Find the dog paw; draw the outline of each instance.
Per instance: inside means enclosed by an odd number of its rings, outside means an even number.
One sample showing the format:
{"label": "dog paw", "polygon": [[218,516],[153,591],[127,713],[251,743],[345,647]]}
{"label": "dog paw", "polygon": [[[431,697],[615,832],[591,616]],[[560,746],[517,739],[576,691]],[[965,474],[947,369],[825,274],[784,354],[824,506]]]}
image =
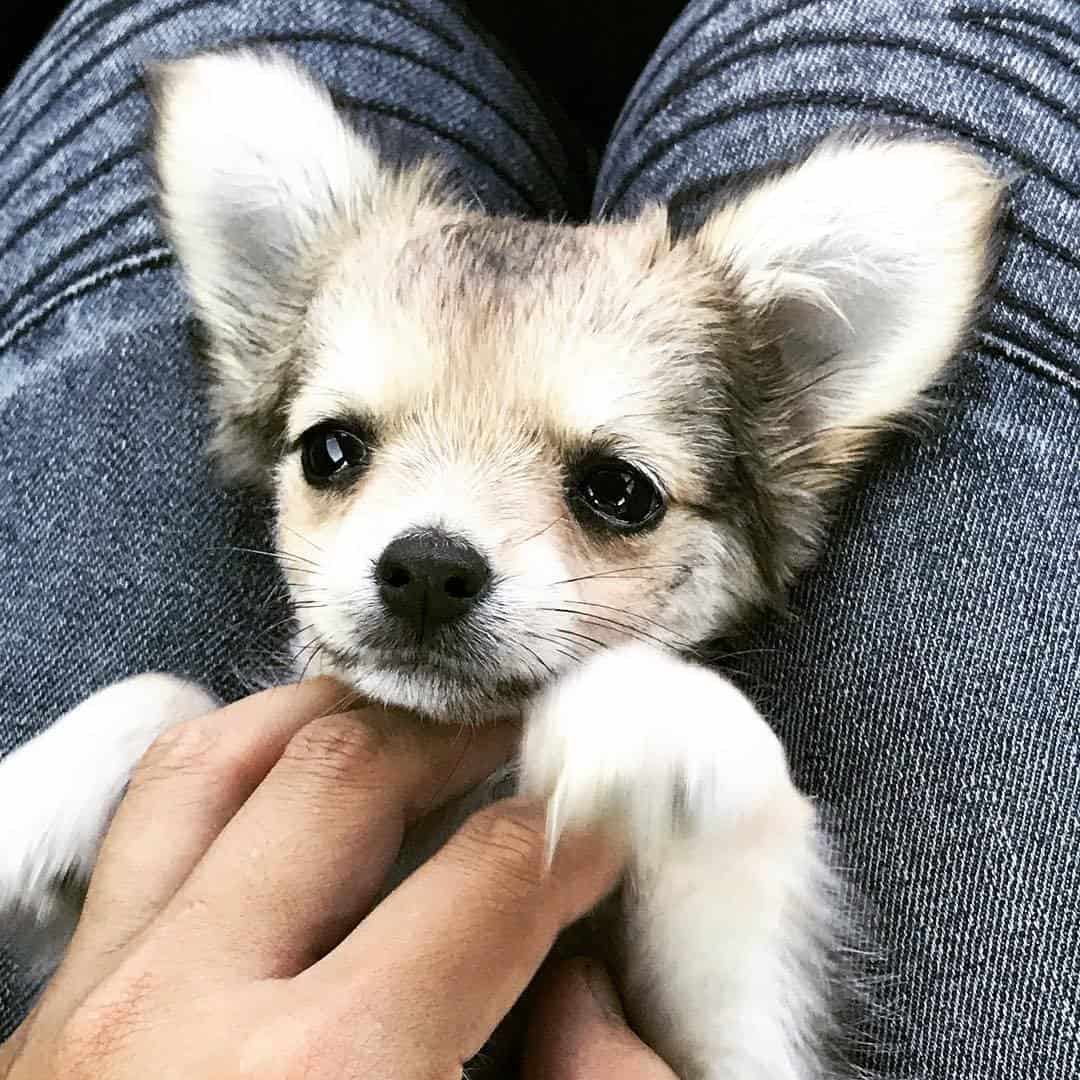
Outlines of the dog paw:
{"label": "dog paw", "polygon": [[778,740],[747,698],[723,676],[650,647],[631,645],[604,652],[556,684],[532,705],[527,716],[521,766],[522,791],[549,797],[549,838],[552,846],[566,827],[606,823],[623,835],[639,863],[661,859],[672,838],[733,827],[762,807],[775,792],[792,790],[784,754]]}
{"label": "dog paw", "polygon": [[161,732],[177,723],[209,712],[218,703],[198,685],[171,676],[149,674],[130,678],[99,691],[60,718],[53,725],[0,761],[0,821],[5,822],[0,844],[0,934],[13,943],[19,956],[37,969],[51,965],[70,934],[105,831],[137,761]]}

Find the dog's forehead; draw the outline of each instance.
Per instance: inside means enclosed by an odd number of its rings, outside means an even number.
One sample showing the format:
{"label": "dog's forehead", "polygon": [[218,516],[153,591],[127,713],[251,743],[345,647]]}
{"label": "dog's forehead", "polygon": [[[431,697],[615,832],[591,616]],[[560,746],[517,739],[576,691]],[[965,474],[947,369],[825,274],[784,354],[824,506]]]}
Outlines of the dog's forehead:
{"label": "dog's forehead", "polygon": [[604,252],[597,231],[507,218],[467,217],[417,231],[399,248],[394,266],[401,289],[416,281],[417,270],[433,271],[447,281],[464,282],[489,294],[520,289],[535,291],[558,287],[562,280],[583,275],[597,264]]}
{"label": "dog's forehead", "polygon": [[513,418],[515,427],[552,428],[586,437],[601,432],[647,427],[647,418],[671,413],[686,396],[695,394],[703,355],[715,346],[717,324],[725,321],[714,284],[674,253],[661,222],[646,220],[623,226],[571,227],[505,219],[468,217],[433,221],[408,229],[385,229],[351,243],[331,273],[312,312],[310,342],[298,412],[290,426],[299,431],[334,410],[361,411],[389,424],[428,403],[450,417],[483,412],[492,424]]}

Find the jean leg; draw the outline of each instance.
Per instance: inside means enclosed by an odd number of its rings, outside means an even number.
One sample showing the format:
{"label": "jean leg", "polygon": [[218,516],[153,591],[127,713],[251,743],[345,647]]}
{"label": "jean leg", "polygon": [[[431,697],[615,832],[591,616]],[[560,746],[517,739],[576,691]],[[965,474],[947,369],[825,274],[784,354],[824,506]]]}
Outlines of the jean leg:
{"label": "jean leg", "polygon": [[[266,547],[267,508],[252,497],[221,490],[201,453],[207,427],[188,341],[186,310],[169,253],[155,222],[145,156],[148,109],[140,71],[151,60],[227,45],[269,43],[298,57],[327,81],[340,102],[392,158],[437,155],[492,210],[539,215],[580,213],[580,182],[530,86],[452,3],[422,0],[75,0],[30,59],[0,102],[0,631],[0,754],[14,747],[97,687],[142,669],[162,669],[198,678],[226,698],[236,697],[285,651],[284,599],[270,560],[253,553]],[[10,966],[0,956],[0,1037],[25,1008]]]}
{"label": "jean leg", "polygon": [[1060,1079],[1080,1069],[1080,465],[1080,7],[1067,1],[940,3],[887,0],[694,0],[668,35],[628,101],[601,168],[595,211],[620,215],[658,197],[688,208],[738,174],[789,159],[836,127],[873,124],[925,130],[965,140],[1017,179],[1005,228],[1000,283],[975,341],[957,361],[929,438],[895,440],[842,510],[822,560],[793,597],[794,620],[767,628],[733,666],[784,734],[800,778],[829,807],[888,960],[887,1006],[869,1023],[887,1075],[925,1080]]}

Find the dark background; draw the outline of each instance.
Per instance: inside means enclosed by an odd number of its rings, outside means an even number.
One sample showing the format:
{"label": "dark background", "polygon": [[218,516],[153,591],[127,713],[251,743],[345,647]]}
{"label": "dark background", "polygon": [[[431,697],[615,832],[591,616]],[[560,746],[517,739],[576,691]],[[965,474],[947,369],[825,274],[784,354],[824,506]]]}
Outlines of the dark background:
{"label": "dark background", "polygon": [[[682,0],[466,0],[477,18],[509,46],[537,83],[555,97],[595,149],[601,149],[622,102],[652,50],[683,6]],[[57,0],[9,0],[0,11],[0,86],[6,86],[16,69],[66,4]]]}

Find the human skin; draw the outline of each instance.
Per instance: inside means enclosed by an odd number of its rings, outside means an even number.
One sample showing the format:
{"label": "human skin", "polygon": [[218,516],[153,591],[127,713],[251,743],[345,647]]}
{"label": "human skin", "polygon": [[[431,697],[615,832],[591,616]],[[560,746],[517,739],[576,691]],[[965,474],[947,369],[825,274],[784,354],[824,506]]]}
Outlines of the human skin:
{"label": "human skin", "polygon": [[[543,804],[520,799],[502,801],[475,814],[434,857],[380,903],[378,893],[408,825],[487,775],[511,753],[517,735],[511,726],[454,731],[410,723],[376,708],[338,712],[348,693],[333,680],[321,679],[262,693],[171,730],[143,758],[106,838],[81,920],[66,959],[32,1014],[0,1049],[0,1075],[7,1080],[196,1080],[279,1080],[393,1076],[401,1080],[457,1078],[541,965],[556,935],[613,887],[621,867],[620,852],[601,834],[570,834],[547,865]],[[566,1080],[617,1074],[636,1080],[668,1080],[672,1074],[628,1031],[603,971],[580,959],[546,973],[533,1008],[526,1075]]]}

